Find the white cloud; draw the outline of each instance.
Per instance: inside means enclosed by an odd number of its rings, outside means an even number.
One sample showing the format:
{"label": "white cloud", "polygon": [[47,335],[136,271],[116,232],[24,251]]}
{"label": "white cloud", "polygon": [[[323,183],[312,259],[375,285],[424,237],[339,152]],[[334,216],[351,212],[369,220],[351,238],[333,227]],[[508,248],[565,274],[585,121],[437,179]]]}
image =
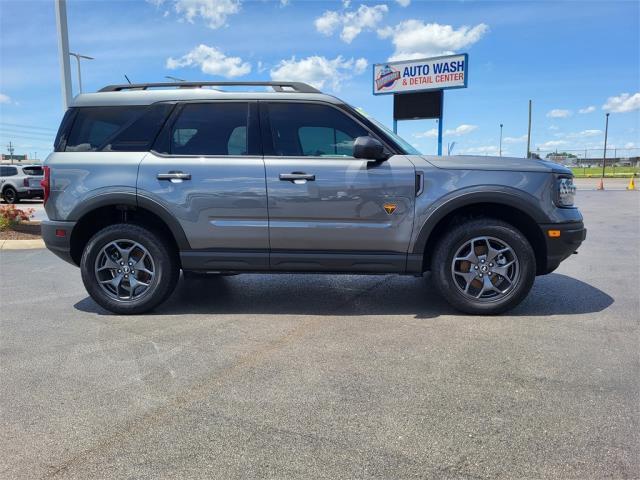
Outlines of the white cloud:
{"label": "white cloud", "polygon": [[217,29],[226,25],[227,17],[231,15],[236,14],[240,11],[241,0],[146,0],[150,3],[160,7],[167,1],[172,4],[175,11],[182,19],[194,24],[194,20],[200,17],[204,20],[208,27],[212,29]]}
{"label": "white cloud", "polygon": [[572,115],[572,113],[570,110],[560,109],[553,109],[546,114],[547,117],[552,118],[566,118]]}
{"label": "white cloud", "polygon": [[[465,135],[474,131],[479,127],[475,125],[462,124],[457,127],[453,129],[448,129],[444,131],[443,136],[460,136]],[[413,136],[417,138],[436,138],[438,135],[438,130],[435,128],[422,132],[413,134]]]}
{"label": "white cloud", "polygon": [[462,124],[457,127],[453,129],[447,129],[444,133],[444,135],[449,136],[460,136],[465,135],[472,132],[478,128],[478,126],[474,125]]}
{"label": "white cloud", "polygon": [[285,7],[289,5],[290,4],[290,0],[280,0],[280,5],[281,7]]}
{"label": "white cloud", "polygon": [[341,29],[340,38],[346,43],[350,43],[364,30],[373,30],[377,28],[384,16],[388,11],[388,7],[384,4],[372,6],[362,5],[356,10],[343,12],[333,11],[325,11],[323,15],[317,18],[314,23],[317,31],[327,36],[331,36],[336,30]]}
{"label": "white cloud", "polygon": [[596,109],[596,107],[594,106],[589,106],[578,110],[578,113],[581,114],[586,114],[594,112]]}
{"label": "white cloud", "polygon": [[536,148],[543,150],[554,149],[563,145],[567,145],[567,142],[562,140],[551,140],[553,141],[548,141],[540,144],[536,144]]}
{"label": "white cloud", "polygon": [[367,67],[367,60],[363,58],[355,59],[345,59],[340,55],[333,59],[328,59],[322,56],[312,56],[297,60],[294,55],[290,59],[280,61],[278,65],[269,71],[273,80],[282,80],[299,81],[307,83],[321,89],[327,84],[335,91],[339,90],[342,82],[364,72]]}
{"label": "white cloud", "polygon": [[417,138],[436,138],[438,135],[438,129],[434,128],[424,132],[418,133],[414,133],[413,136]]}
{"label": "white cloud", "polygon": [[551,130],[555,131],[559,130],[559,127],[555,125],[552,125],[548,127],[550,131]]}
{"label": "white cloud", "polygon": [[623,113],[635,110],[640,109],[640,92],[631,95],[628,93],[623,93],[618,96],[609,97],[606,102],[602,107],[603,110],[618,113]]}
{"label": "white cloud", "polygon": [[589,130],[584,130],[578,133],[577,136],[582,137],[589,137],[598,136],[604,133],[600,130],[596,129],[587,129]]}
{"label": "white cloud", "polygon": [[[499,155],[499,147],[494,145],[490,145],[488,146],[471,147],[466,149],[461,150],[461,153],[468,154],[491,155]],[[506,152],[503,148],[503,156]]]}
{"label": "white cloud", "polygon": [[0,93],[0,104],[11,104],[12,102],[11,98],[8,95]]}
{"label": "white cloud", "polygon": [[635,147],[636,146],[634,142],[629,142],[624,145],[625,150],[626,149],[630,149]]}
{"label": "white cloud", "polygon": [[389,59],[390,61],[406,59],[412,59],[442,55],[452,54],[456,51],[470,46],[480,40],[490,27],[482,23],[473,27],[465,26],[455,29],[450,25],[445,25],[434,23],[425,24],[421,20],[411,19],[402,22],[394,27],[388,27],[379,31],[379,37],[384,38],[390,38],[395,47],[395,51]]}
{"label": "white cloud", "polygon": [[406,7],[410,5],[411,1],[412,0],[396,0],[397,3],[402,7]]}
{"label": "white cloud", "polygon": [[523,135],[516,137],[510,137],[508,136],[503,138],[503,143],[508,144],[513,144],[526,142],[527,138],[527,134],[523,134]]}
{"label": "white cloud", "polygon": [[200,44],[189,52],[178,59],[168,58],[166,62],[166,68],[173,69],[184,67],[200,67],[203,73],[231,78],[242,76],[251,72],[251,65],[243,60],[239,57],[228,57],[220,50],[215,47]]}

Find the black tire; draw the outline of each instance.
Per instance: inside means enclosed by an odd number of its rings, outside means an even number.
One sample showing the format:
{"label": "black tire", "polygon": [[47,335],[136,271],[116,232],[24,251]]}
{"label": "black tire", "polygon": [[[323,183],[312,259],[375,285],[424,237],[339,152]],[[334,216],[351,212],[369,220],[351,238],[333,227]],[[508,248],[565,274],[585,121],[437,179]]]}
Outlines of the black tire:
{"label": "black tire", "polygon": [[20,199],[17,192],[13,187],[9,186],[3,190],[3,194],[2,194],[4,201],[8,204],[16,204],[20,202]]}
{"label": "black tire", "polygon": [[[479,218],[458,223],[445,233],[438,243],[433,253],[431,264],[432,280],[440,294],[455,308],[463,312],[476,315],[489,315],[500,314],[517,306],[526,296],[532,287],[536,274],[536,263],[534,251],[525,236],[513,226],[505,222],[491,218]],[[480,280],[479,276],[469,282],[461,276],[453,274],[454,256],[474,239],[483,238],[484,236],[510,246],[509,256],[517,260],[508,272],[515,272],[511,283],[507,283],[509,279],[502,277],[491,270]],[[479,240],[474,250],[477,261],[468,261],[468,266],[464,265],[465,260],[455,263],[457,269],[461,266],[468,268],[467,272],[475,274],[475,268],[479,265],[483,256],[487,260],[489,255],[478,255],[478,251],[482,252],[481,244]],[[483,281],[500,281],[502,285],[509,285],[502,294],[488,290],[486,294],[482,293]],[[478,299],[470,298],[471,294],[478,291],[483,295],[495,294],[496,298],[484,298]],[[463,287],[470,283],[472,292],[465,293]],[[505,265],[509,263],[503,256],[501,260]],[[479,266],[486,269],[488,264]]]}
{"label": "black tire", "polygon": [[[114,313],[125,315],[143,313],[153,309],[167,299],[175,288],[180,272],[178,263],[177,254],[156,232],[134,224],[116,224],[105,228],[96,233],[88,242],[83,252],[80,265],[83,283],[87,291],[94,301],[104,308]],[[97,265],[96,260],[107,246],[118,240],[123,240],[138,244],[146,250],[152,261],[154,276],[148,282],[148,286],[138,298],[129,299],[115,298],[113,293],[105,291],[99,282],[99,275],[105,275],[96,271]],[[115,271],[108,268],[106,274],[115,276]],[[132,288],[129,282],[129,289],[135,292],[136,288]],[[116,292],[120,291],[119,287]]]}

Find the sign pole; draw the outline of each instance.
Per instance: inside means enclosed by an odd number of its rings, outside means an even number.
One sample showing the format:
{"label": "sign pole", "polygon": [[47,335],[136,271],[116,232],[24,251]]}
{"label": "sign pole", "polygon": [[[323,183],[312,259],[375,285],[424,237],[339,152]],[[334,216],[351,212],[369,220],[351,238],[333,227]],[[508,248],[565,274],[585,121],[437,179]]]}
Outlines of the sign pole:
{"label": "sign pole", "polygon": [[443,129],[443,111],[444,95],[444,91],[442,91],[440,101],[441,99],[440,108],[440,115],[438,119],[438,156],[442,156]]}

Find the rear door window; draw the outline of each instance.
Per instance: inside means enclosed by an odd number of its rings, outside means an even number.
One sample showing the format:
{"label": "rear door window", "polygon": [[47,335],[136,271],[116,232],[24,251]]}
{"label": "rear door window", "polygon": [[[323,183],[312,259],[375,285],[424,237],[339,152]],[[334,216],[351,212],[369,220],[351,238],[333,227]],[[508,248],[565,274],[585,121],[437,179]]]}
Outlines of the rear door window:
{"label": "rear door window", "polygon": [[6,177],[10,176],[14,176],[18,173],[16,167],[6,166],[8,167],[0,167],[0,176]]}
{"label": "rear door window", "polygon": [[170,138],[171,140],[170,153],[175,155],[243,156],[252,154],[249,151],[248,131],[249,117],[249,104],[244,102],[213,102],[211,103],[193,103],[185,104],[171,130]]}

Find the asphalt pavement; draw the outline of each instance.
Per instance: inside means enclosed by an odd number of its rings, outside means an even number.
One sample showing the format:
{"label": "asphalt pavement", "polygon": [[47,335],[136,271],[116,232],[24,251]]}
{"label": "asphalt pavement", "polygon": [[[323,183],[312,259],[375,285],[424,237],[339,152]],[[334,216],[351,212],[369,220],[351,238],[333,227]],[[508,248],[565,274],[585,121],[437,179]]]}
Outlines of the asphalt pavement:
{"label": "asphalt pavement", "polygon": [[584,190],[577,196],[589,230],[586,244],[554,273],[537,279],[529,297],[511,313],[490,318],[459,315],[435,294],[429,278],[392,276],[252,275],[181,281],[172,299],[152,314],[132,317],[115,316],[99,308],[85,293],[78,270],[44,250],[0,251],[0,478],[48,479],[279,478],[329,479],[344,478],[563,478],[640,478],[640,371],[639,348],[640,196],[639,192]]}

